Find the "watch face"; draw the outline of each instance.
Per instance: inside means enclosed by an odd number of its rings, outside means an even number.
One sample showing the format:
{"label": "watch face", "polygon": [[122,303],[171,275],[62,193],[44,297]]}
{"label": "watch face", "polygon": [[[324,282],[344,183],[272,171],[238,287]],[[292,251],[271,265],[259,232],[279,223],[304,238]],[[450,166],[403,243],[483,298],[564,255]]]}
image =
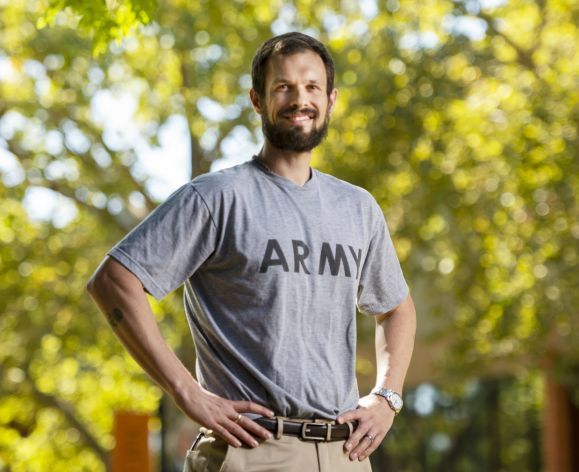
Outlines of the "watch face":
{"label": "watch face", "polygon": [[401,410],[403,406],[403,402],[401,398],[398,394],[392,394],[392,392],[389,396],[389,399],[393,408],[396,410]]}
{"label": "watch face", "polygon": [[403,400],[399,394],[391,390],[378,387],[371,392],[381,396],[386,399],[389,405],[395,412],[397,415],[403,407]]}

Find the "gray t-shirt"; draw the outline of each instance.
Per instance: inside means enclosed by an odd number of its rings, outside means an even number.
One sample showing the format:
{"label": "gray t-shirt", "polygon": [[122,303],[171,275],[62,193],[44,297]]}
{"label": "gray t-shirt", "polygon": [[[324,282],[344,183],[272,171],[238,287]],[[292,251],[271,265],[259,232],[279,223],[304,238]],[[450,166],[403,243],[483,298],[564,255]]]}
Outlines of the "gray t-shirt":
{"label": "gray t-shirt", "polygon": [[408,290],[380,208],[368,191],[312,169],[310,180],[302,187],[267,170],[254,160],[229,169],[201,176],[180,188],[110,251],[111,255],[138,277],[148,292],[158,299],[185,283],[185,306],[197,353],[196,376],[201,385],[217,395],[234,400],[251,400],[269,407],[278,415],[290,417],[313,417],[332,418],[356,407],[359,396],[355,374],[356,328],[356,306],[364,314],[377,315],[393,309],[406,298]]}

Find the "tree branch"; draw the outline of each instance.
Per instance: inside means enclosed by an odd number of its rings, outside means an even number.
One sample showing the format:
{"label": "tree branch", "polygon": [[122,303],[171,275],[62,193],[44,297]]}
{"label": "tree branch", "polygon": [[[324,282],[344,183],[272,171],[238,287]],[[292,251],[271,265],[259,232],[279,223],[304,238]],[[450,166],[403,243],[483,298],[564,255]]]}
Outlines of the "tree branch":
{"label": "tree branch", "polygon": [[537,50],[541,43],[541,37],[547,20],[546,5],[546,0],[536,0],[539,10],[539,15],[540,21],[537,27],[536,36],[537,40],[529,50],[529,54],[531,55]]}
{"label": "tree branch", "polygon": [[[116,158],[117,153],[108,146],[102,137],[102,133],[97,132],[91,134],[98,142],[109,154],[122,170],[124,176],[128,179],[138,192],[139,192],[145,197],[145,205],[148,213],[151,211],[158,205],[150,196],[142,182],[138,181],[134,176],[130,170],[130,168],[125,165]],[[88,122],[78,120],[76,121],[80,128],[84,130],[93,131],[93,130]],[[94,168],[96,168],[91,156],[86,155],[89,159],[90,165]],[[134,153],[134,149],[130,151]]]}
{"label": "tree branch", "polygon": [[242,113],[237,119],[231,120],[226,121],[224,125],[219,127],[220,136],[215,144],[214,148],[209,154],[211,162],[223,157],[219,154],[220,150],[220,147],[222,143],[236,126],[244,124],[248,122],[247,117],[250,110],[245,109]]}
{"label": "tree branch", "polygon": [[528,51],[524,49],[508,36],[500,31],[498,29],[495,24],[494,19],[489,15],[481,11],[476,15],[487,24],[489,30],[493,35],[501,37],[505,42],[515,50],[518,59],[518,63],[533,73],[537,79],[541,79],[538,73],[537,67],[532,57],[532,51]]}
{"label": "tree branch", "polygon": [[[105,219],[107,223],[109,223],[117,227],[123,231],[126,231],[132,228],[134,221],[127,222],[115,217],[105,209],[98,208],[78,198],[73,190],[69,188],[59,184],[55,181],[51,181],[44,178],[38,185],[49,189],[66,197],[71,199],[81,206],[87,209],[99,217]],[[8,150],[11,153],[22,163],[23,158],[32,160],[32,156],[14,143],[12,140],[7,140]]]}
{"label": "tree branch", "polygon": [[[96,129],[94,125],[87,120],[76,118],[71,118],[72,114],[66,108],[55,106],[50,107],[50,113],[55,122],[65,119],[70,119],[77,125],[79,129],[87,135],[92,142],[96,142],[102,146],[120,168],[123,174],[130,182],[134,186],[135,190],[139,192],[144,196],[147,213],[151,211],[157,206],[157,202],[154,201],[146,189],[143,183],[137,180],[131,172],[129,168],[125,165],[116,157],[118,153],[114,151],[108,146],[104,140],[100,129]],[[98,173],[99,169],[91,155],[89,153],[79,154],[87,159],[82,162]],[[26,108],[30,102],[12,102],[9,108],[0,108],[0,112],[10,109]],[[80,155],[69,148],[65,145],[66,149],[71,155],[75,156]]]}
{"label": "tree branch", "polygon": [[[192,132],[190,124],[193,113],[193,105],[185,103],[185,117],[187,121],[187,125],[191,151],[190,159],[191,167],[191,179],[201,174],[209,171],[210,163],[197,138]],[[191,75],[187,70],[187,66],[188,62],[183,53],[179,55],[181,77],[182,79],[181,86],[183,90],[186,90],[193,86]]]}
{"label": "tree branch", "polygon": [[85,445],[91,449],[99,458],[104,464],[108,466],[109,454],[107,450],[100,444],[96,438],[82,422],[78,419],[72,406],[67,402],[57,398],[50,394],[45,393],[39,390],[32,376],[30,375],[28,362],[26,365],[22,366],[27,380],[27,383],[30,387],[33,395],[40,404],[46,407],[55,409],[59,411],[67,422],[78,431]]}

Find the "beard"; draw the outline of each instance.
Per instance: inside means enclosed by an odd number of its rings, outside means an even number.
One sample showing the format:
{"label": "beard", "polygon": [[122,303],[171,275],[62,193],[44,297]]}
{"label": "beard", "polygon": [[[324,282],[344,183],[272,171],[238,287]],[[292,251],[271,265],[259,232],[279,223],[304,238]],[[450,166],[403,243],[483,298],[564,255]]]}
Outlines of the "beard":
{"label": "beard", "polygon": [[[293,126],[289,128],[284,128],[271,122],[269,119],[266,111],[262,117],[262,130],[265,137],[274,147],[282,150],[296,152],[307,152],[312,150],[320,144],[327,134],[329,122],[329,113],[326,113],[324,121],[319,128],[313,127],[311,131],[307,132],[303,131],[300,126]],[[278,114],[278,118],[286,114],[298,111],[296,108],[281,110]],[[309,113],[316,119],[319,115],[318,112],[312,109],[299,110],[299,111]]]}

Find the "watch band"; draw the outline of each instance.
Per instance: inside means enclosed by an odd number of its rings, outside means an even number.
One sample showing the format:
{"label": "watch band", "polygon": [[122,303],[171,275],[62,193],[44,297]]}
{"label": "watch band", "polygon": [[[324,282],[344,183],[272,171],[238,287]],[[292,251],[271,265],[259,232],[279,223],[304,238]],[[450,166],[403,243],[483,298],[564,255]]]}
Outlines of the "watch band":
{"label": "watch band", "polygon": [[389,406],[395,413],[395,416],[399,414],[403,406],[403,401],[400,394],[390,389],[386,389],[382,387],[375,387],[370,393],[383,397],[387,402]]}

